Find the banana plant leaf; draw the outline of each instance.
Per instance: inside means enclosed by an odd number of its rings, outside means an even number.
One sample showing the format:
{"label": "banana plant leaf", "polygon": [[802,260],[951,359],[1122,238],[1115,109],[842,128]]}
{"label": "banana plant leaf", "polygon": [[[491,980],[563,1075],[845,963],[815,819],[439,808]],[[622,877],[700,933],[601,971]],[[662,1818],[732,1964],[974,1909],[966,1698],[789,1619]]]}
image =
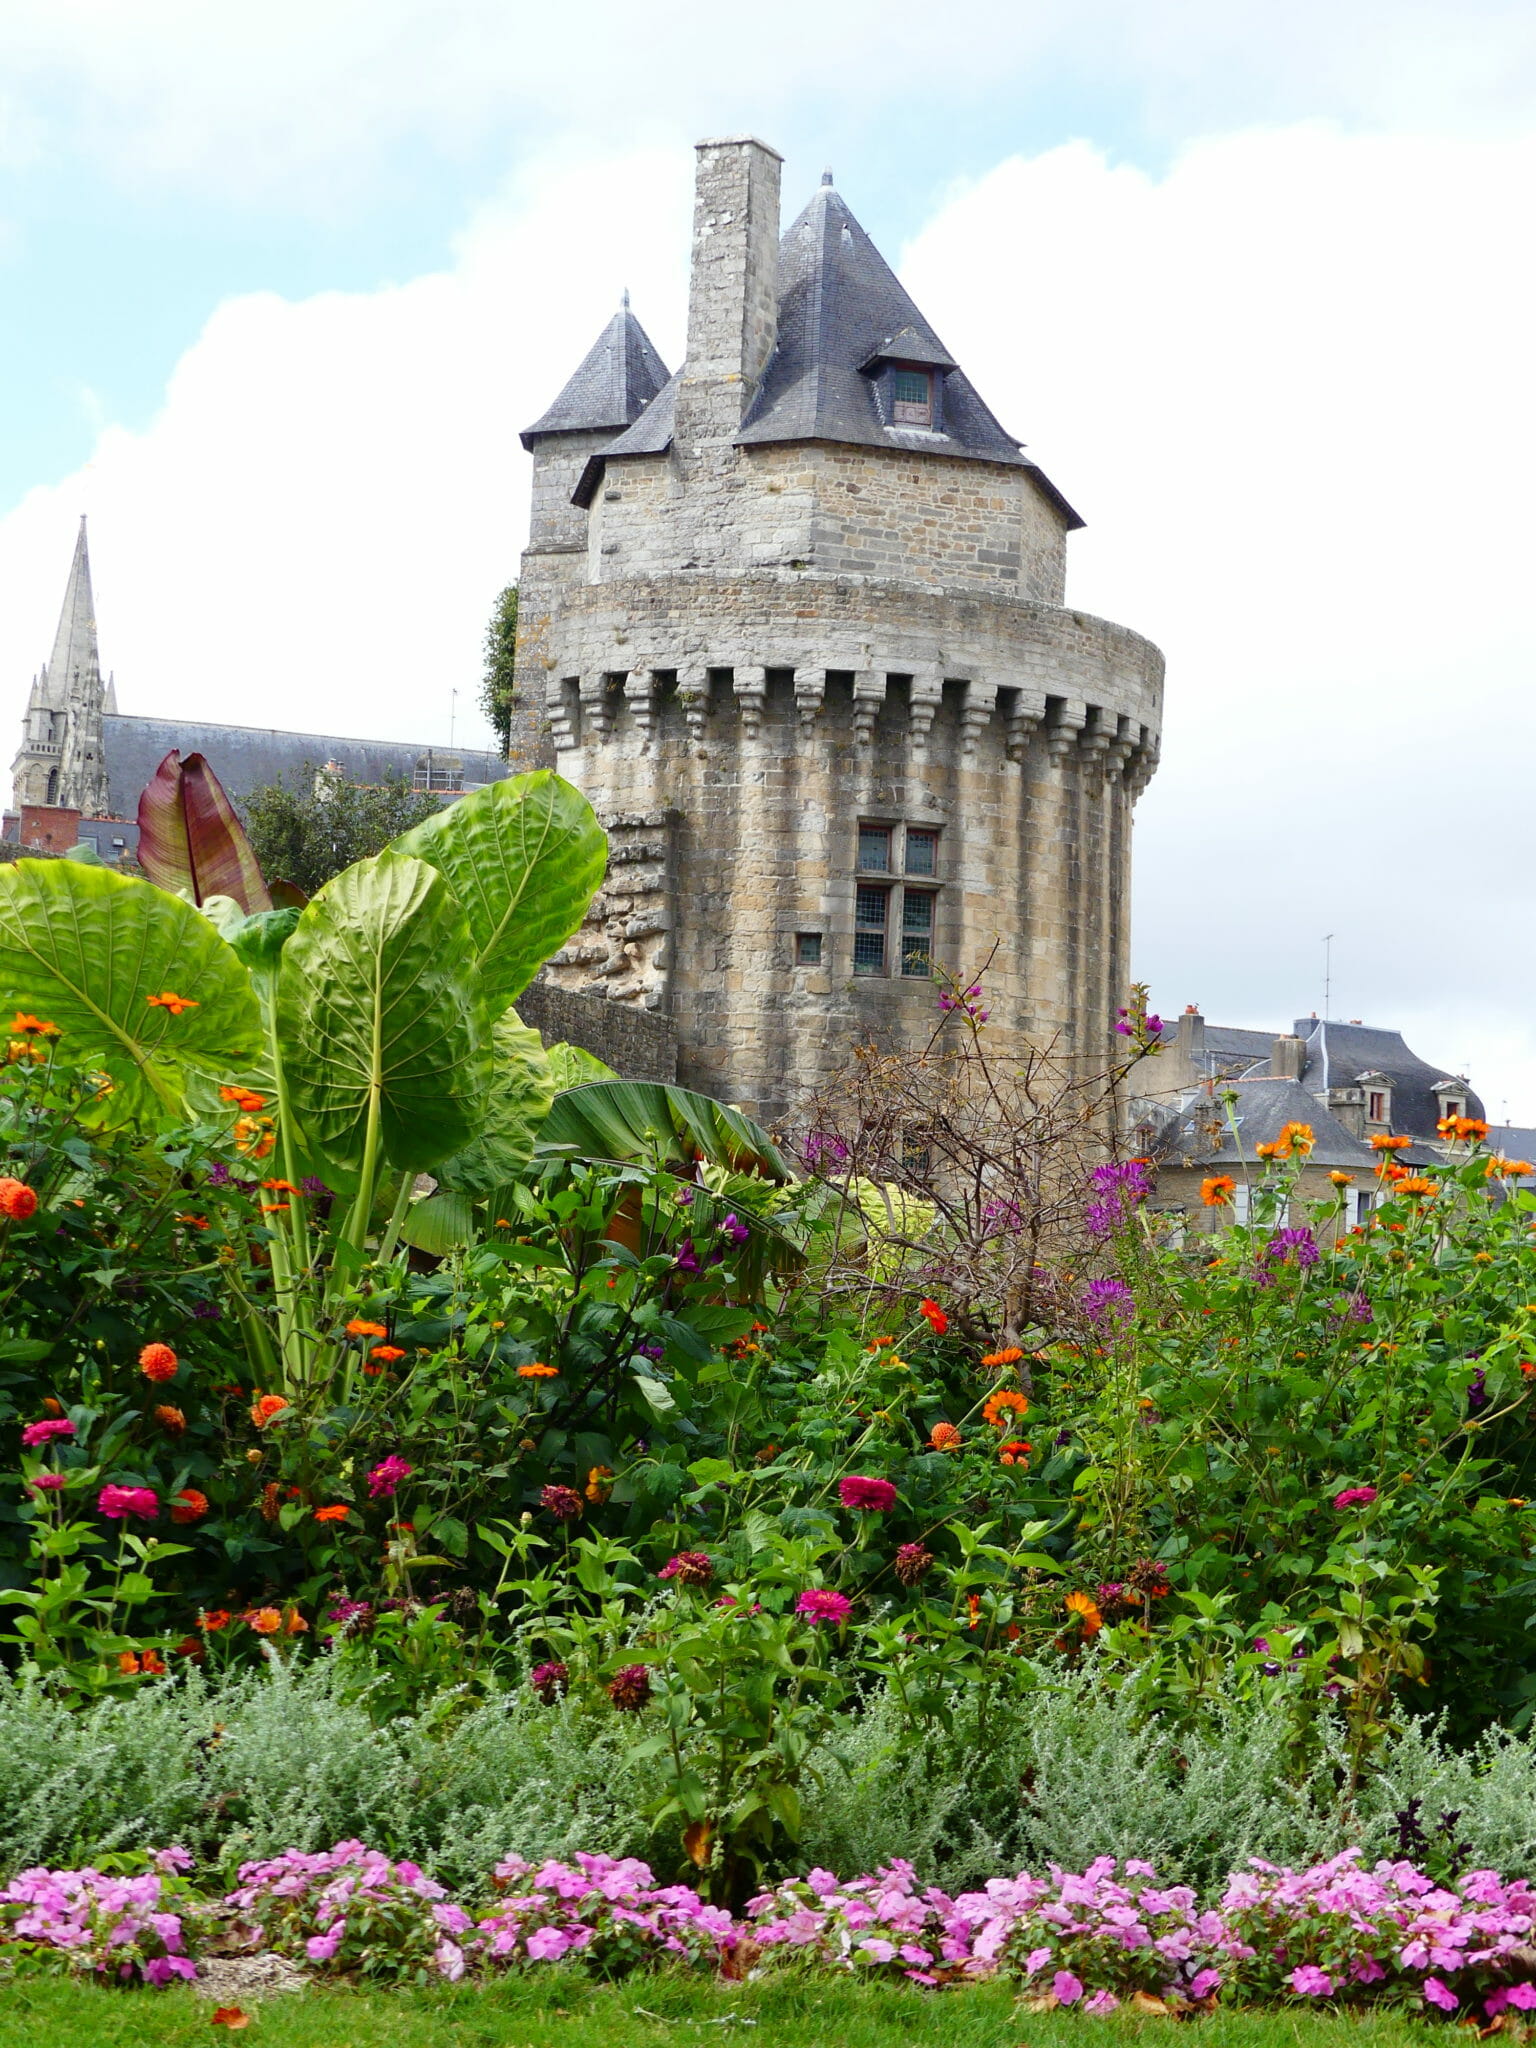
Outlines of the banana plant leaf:
{"label": "banana plant leaf", "polygon": [[497,1017],[516,999],[537,970],[578,928],[606,870],[606,838],[586,797],[549,770],[509,778],[470,792],[394,841],[390,851],[427,861],[445,876],[463,905],[472,940],[470,955],[482,975],[489,1014]]}
{"label": "banana plant leaf", "polygon": [[556,1079],[538,1031],[522,1023],[514,1009],[508,1009],[493,1030],[491,1076],[479,1129],[468,1146],[437,1164],[433,1174],[443,1189],[485,1199],[520,1176],[532,1158],[535,1136],[556,1097]]}
{"label": "banana plant leaf", "polygon": [[706,1095],[667,1084],[618,1080],[583,1084],[558,1095],[538,1134],[536,1153],[659,1165],[688,1169],[700,1160],[781,1182],[795,1179],[792,1169],[766,1132],[751,1119]]}
{"label": "banana plant leaf", "polygon": [[0,868],[0,1004],[6,1013],[26,1012],[58,1026],[60,1058],[105,1075],[112,1086],[104,1092],[112,1120],[140,1117],[156,1125],[185,1114],[187,1089],[194,1074],[233,1080],[260,1058],[261,1017],[248,972],[212,924],[192,904],[145,881],[79,863],[25,860]]}
{"label": "banana plant leaf", "polygon": [[546,1049],[559,1093],[590,1082],[614,1080],[620,1078],[615,1070],[583,1048],[564,1041],[558,1041]]}
{"label": "banana plant leaf", "polygon": [[324,886],[302,912],[281,953],[276,1000],[277,1035],[290,1102],[313,1149],[347,1169],[364,1162],[371,1119],[376,1118],[381,1157],[399,1171],[423,1171],[467,1145],[480,1127],[489,1067],[470,937],[461,906],[441,874],[426,863],[388,851],[353,865]]}
{"label": "banana plant leaf", "polygon": [[175,748],[163,760],[140,796],[138,859],[149,879],[171,893],[185,892],[197,906],[215,894],[231,898],[248,914],[273,909],[272,899],[243,826],[219,780],[200,753],[190,753],[184,762]]}

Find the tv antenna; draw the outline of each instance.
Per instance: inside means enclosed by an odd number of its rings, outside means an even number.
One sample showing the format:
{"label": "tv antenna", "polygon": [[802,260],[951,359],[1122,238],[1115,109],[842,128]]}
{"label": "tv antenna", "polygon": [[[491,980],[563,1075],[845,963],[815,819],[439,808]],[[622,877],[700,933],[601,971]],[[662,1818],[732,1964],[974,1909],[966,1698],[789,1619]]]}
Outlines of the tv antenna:
{"label": "tv antenna", "polygon": [[450,750],[454,747],[458,688],[452,687],[450,693],[451,698],[450,715],[449,746]]}
{"label": "tv antenna", "polygon": [[1323,1006],[1323,1017],[1326,1022],[1330,1014],[1331,1002],[1331,948],[1335,935],[1331,933],[1324,936],[1325,958],[1325,982]]}

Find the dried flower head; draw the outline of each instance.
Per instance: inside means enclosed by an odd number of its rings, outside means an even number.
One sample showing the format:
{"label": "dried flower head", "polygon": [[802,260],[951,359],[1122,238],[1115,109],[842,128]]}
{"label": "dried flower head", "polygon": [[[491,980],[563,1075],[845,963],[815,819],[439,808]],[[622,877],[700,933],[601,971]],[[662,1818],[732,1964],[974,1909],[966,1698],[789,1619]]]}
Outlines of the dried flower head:
{"label": "dried flower head", "polygon": [[899,1545],[893,1564],[894,1575],[902,1585],[910,1588],[919,1582],[932,1567],[935,1561],[934,1555],[920,1543],[915,1542]]}
{"label": "dried flower head", "polygon": [[652,1686],[650,1670],[645,1664],[633,1664],[620,1669],[606,1687],[609,1699],[617,1710],[625,1712],[640,1712],[647,1704],[651,1696]]}
{"label": "dried flower head", "polygon": [[679,1584],[694,1587],[705,1587],[712,1582],[714,1575],[713,1563],[707,1552],[690,1551],[675,1554],[657,1575],[663,1579],[675,1579]]}
{"label": "dried flower head", "polygon": [[559,1522],[570,1522],[581,1517],[584,1511],[582,1497],[572,1487],[551,1483],[543,1488],[540,1495],[540,1505]]}

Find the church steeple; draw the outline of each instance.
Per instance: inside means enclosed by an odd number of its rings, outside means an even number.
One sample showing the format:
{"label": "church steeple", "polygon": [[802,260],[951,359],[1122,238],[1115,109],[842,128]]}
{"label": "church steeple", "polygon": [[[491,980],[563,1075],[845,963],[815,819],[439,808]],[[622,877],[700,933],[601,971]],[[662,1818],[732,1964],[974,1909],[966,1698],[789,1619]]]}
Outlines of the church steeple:
{"label": "church steeple", "polygon": [[20,749],[13,764],[14,803],[66,806],[94,816],[105,815],[108,801],[102,722],[104,702],[89,559],[86,516],[82,515],[51,658],[32,685]]}

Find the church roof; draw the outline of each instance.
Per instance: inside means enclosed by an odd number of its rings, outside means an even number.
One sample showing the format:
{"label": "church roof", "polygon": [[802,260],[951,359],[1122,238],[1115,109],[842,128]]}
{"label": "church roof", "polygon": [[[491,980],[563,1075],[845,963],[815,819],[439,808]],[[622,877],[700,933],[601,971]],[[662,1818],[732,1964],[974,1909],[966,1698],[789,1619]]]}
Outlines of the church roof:
{"label": "church roof", "polygon": [[531,449],[538,437],[559,433],[621,430],[631,425],[668,381],[667,368],[629,307],[627,292],[621,309],[608,324],[554,402],[536,422],[520,434],[524,447]]}
{"label": "church roof", "polygon": [[495,751],[389,742],[231,725],[193,723],[177,719],[108,714],[103,720],[104,746],[112,814],[133,818],[143,789],[169,751],[202,752],[232,798],[239,802],[259,787],[284,780],[291,787],[303,786],[314,773],[333,761],[350,779],[369,785],[397,775],[410,782],[417,763],[431,752],[441,765],[450,758],[462,764],[465,788],[500,779],[512,773],[509,763]]}
{"label": "church roof", "polygon": [[[736,439],[741,446],[817,439],[998,463],[1027,470],[1074,529],[1084,522],[989,410],[830,182],[825,182],[780,240],[776,345]],[[880,415],[870,369],[891,361],[931,365],[944,376],[939,430],[885,424]],[[602,466],[610,458],[665,452],[672,438],[679,372],[625,432],[589,460],[573,497],[577,504],[590,504]]]}
{"label": "church roof", "polygon": [[42,701],[58,708],[64,708],[73,678],[93,678],[99,673],[99,657],[87,538],[87,518],[82,514],[51,658],[42,681]]}

